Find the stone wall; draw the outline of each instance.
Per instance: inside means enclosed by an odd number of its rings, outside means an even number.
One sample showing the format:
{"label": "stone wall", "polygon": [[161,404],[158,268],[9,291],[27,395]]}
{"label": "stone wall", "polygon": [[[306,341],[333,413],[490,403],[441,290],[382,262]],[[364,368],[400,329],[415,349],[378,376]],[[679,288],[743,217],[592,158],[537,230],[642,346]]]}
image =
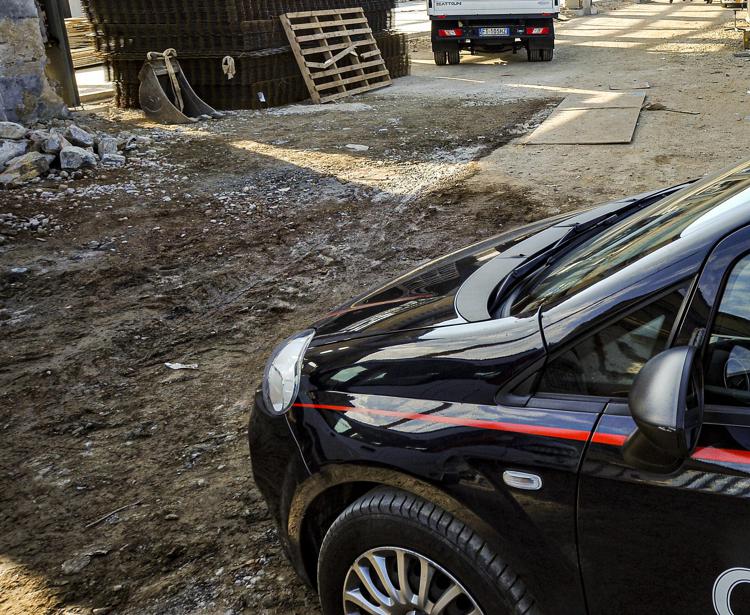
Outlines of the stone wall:
{"label": "stone wall", "polygon": [[52,87],[45,73],[46,57],[36,0],[0,0],[0,120],[4,114],[6,119],[29,124],[40,119],[47,119],[66,113],[65,105]]}

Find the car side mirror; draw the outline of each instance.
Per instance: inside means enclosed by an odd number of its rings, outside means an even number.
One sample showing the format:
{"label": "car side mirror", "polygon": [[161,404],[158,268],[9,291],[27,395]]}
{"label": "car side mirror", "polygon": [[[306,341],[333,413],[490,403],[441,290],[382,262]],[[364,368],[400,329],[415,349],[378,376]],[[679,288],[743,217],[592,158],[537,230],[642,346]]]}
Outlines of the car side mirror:
{"label": "car side mirror", "polygon": [[623,454],[626,461],[637,468],[657,472],[672,472],[695,450],[703,421],[703,379],[698,350],[691,346],[672,348],[658,354],[645,364],[635,379],[629,395],[629,409],[638,429],[628,438],[623,448]]}

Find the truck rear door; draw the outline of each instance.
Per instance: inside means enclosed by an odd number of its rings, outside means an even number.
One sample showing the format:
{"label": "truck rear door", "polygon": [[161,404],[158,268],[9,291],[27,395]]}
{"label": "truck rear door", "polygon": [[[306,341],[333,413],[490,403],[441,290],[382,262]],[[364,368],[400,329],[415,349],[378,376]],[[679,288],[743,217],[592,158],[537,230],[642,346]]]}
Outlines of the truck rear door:
{"label": "truck rear door", "polygon": [[479,17],[504,16],[548,13],[559,12],[559,3],[554,0],[428,0],[428,11],[431,15],[451,17]]}

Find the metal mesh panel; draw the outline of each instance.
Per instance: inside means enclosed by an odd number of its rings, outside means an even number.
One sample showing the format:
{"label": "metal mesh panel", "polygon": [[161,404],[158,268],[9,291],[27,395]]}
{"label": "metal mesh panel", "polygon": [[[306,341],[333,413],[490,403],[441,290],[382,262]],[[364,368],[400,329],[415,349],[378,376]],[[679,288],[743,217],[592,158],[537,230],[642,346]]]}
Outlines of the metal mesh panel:
{"label": "metal mesh panel", "polygon": [[[256,94],[263,92],[267,106],[276,106],[309,99],[309,93],[292,53],[288,47],[249,52],[242,56],[235,57],[237,75],[229,82],[221,70],[222,55],[207,55],[194,52],[179,55],[180,64],[198,95],[213,107],[224,109],[260,108],[261,104]],[[138,54],[121,54],[110,57],[108,61],[112,79],[115,83],[116,105],[126,108],[138,108],[138,73],[143,63],[142,57]],[[406,35],[383,32],[374,35],[392,78],[409,75],[410,67]]]}
{"label": "metal mesh panel", "polygon": [[[109,72],[115,86],[115,103],[121,107],[138,107],[138,74],[147,52],[175,48],[183,70],[198,95],[216,109],[259,108],[258,93],[262,91],[269,106],[282,105],[307,99],[309,95],[291,51],[278,16],[290,12],[363,7],[392,77],[404,76],[410,72],[406,37],[388,32],[393,25],[395,0],[161,0],[157,3],[152,0],[82,0],[83,7],[94,27],[96,49],[104,54]],[[235,58],[236,76],[231,81],[222,73],[221,60],[226,54]]]}

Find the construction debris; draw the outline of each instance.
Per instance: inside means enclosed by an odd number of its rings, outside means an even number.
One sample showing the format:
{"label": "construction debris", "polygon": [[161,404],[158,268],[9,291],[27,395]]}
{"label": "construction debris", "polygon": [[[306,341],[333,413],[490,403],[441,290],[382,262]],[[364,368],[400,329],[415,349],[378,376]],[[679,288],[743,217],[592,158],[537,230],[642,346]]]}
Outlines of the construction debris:
{"label": "construction debris", "polygon": [[0,139],[11,139],[16,140],[24,138],[27,131],[25,127],[17,123],[5,121],[0,121]]}
{"label": "construction debris", "polygon": [[23,155],[27,152],[29,146],[29,142],[25,140],[9,140],[0,140],[0,168],[8,161]]}
{"label": "construction debris", "polygon": [[314,103],[320,104],[390,85],[391,79],[362,8],[289,13],[280,17],[295,57]]}
{"label": "construction debris", "polygon": [[109,166],[121,166],[127,162],[123,153],[138,146],[138,140],[129,134],[121,134],[116,138],[106,134],[90,132],[66,120],[52,120],[48,125],[38,124],[32,129],[10,122],[0,122],[0,187],[15,187],[29,182],[38,181],[43,177],[75,178],[80,169],[94,168],[100,165]]}
{"label": "construction debris", "polygon": [[683,114],[692,115],[699,115],[699,112],[683,110],[676,109],[667,107],[661,103],[655,102],[650,102],[643,105],[643,110],[648,111],[664,111]]}
{"label": "construction debris", "polygon": [[[158,3],[134,3],[117,0],[83,0],[84,8],[94,27],[97,50],[104,55],[115,87],[115,103],[122,108],[140,108],[138,75],[148,51],[172,48],[177,49],[182,67],[197,95],[215,109],[267,108],[309,99],[309,92],[290,47],[279,16],[292,11],[311,11],[361,7],[392,79],[409,74],[407,36],[392,33],[394,0],[271,0],[260,2],[253,0],[223,0],[212,2],[201,0],[169,0]],[[233,70],[224,71],[227,56],[233,59]]]}
{"label": "construction debris", "polygon": [[98,162],[96,155],[91,151],[84,149],[80,147],[71,145],[62,149],[60,153],[60,168],[68,170],[89,167],[95,167]]}

